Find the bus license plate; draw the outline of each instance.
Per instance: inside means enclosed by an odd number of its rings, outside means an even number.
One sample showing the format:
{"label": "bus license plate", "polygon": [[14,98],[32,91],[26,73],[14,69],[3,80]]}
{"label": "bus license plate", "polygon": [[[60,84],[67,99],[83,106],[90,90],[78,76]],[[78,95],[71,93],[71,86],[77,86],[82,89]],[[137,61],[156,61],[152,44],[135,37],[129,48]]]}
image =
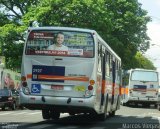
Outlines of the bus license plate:
{"label": "bus license plate", "polygon": [[51,89],[56,90],[63,90],[64,88],[64,86],[62,85],[51,85]]}

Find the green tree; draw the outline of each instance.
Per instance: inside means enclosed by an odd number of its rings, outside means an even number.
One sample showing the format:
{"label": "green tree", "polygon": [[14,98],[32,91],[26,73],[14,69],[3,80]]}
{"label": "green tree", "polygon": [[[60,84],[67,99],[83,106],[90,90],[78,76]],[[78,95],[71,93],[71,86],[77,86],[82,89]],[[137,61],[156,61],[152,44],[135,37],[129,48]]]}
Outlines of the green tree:
{"label": "green tree", "polygon": [[134,57],[137,51],[145,52],[149,47],[149,38],[146,33],[147,28],[146,24],[151,20],[147,17],[147,13],[145,10],[141,9],[141,5],[135,0],[119,0],[115,1],[105,0],[94,1],[94,0],[69,1],[61,3],[61,0],[54,0],[46,1],[48,0],[43,0],[38,7],[33,7],[24,17],[24,22],[28,24],[28,21],[33,20],[37,20],[44,25],[59,26],[63,26],[80,27],[94,29],[101,35],[116,52],[122,59],[124,68],[134,67],[133,66],[135,59]]}
{"label": "green tree", "polygon": [[15,70],[20,69],[21,64],[21,60],[23,47],[24,39],[23,40],[23,35],[21,35],[21,32],[25,31],[20,27],[15,26],[17,25],[11,24],[7,24],[2,27],[0,27],[0,31],[1,33],[0,37],[1,41],[0,39],[1,51],[1,55],[5,56],[6,64],[7,68],[9,68]]}
{"label": "green tree", "polygon": [[143,55],[141,52],[137,52],[135,56],[136,61],[135,62],[134,66],[136,66],[133,68],[139,68],[150,69],[155,70],[156,69],[151,61],[144,56]]}
{"label": "green tree", "polygon": [[36,6],[38,2],[38,0],[13,0],[15,1],[7,0],[0,0],[0,5],[1,9],[0,16],[0,55],[1,55],[5,56],[6,60],[6,67],[15,70],[20,69],[21,63],[22,52],[23,50],[24,36],[23,36],[25,29],[26,31],[27,26],[23,26],[22,21],[22,16],[26,14],[31,6]]}
{"label": "green tree", "polygon": [[[121,58],[123,63],[123,68],[127,69],[135,66],[135,56],[137,51],[145,52],[149,47],[149,39],[146,33],[147,28],[146,25],[150,20],[145,10],[143,10],[137,0],[73,0],[69,1],[55,0],[27,0],[29,1],[21,0],[16,0],[12,1],[8,0],[0,0],[1,6],[7,10],[3,12],[4,16],[10,21],[0,26],[0,32],[2,32],[0,36],[1,42],[0,40],[1,45],[4,50],[0,52],[6,56],[8,62],[7,67],[14,67],[16,66],[11,64],[15,61],[12,61],[11,53],[8,54],[10,49],[16,45],[18,49],[20,46],[19,53],[20,57],[22,53],[22,44],[16,42],[23,41],[23,33],[27,28],[30,21],[36,20],[41,23],[42,26],[60,26],[79,27],[93,29],[97,31],[102,37],[116,52]],[[8,11],[12,11],[12,15],[10,17]],[[16,7],[18,11],[15,11],[15,7]]]}
{"label": "green tree", "polygon": [[147,16],[147,12],[141,8],[141,4],[138,3],[137,0],[122,0],[112,1],[108,0],[107,3],[109,2],[108,6],[107,6],[111,13],[113,14],[112,21],[114,27],[109,35],[106,39],[108,42],[112,47],[118,54],[121,58],[123,62],[123,67],[126,69],[130,67],[134,67],[134,63],[135,61],[134,57],[136,54],[136,52],[140,50],[140,51],[145,52],[149,47],[149,37],[148,37],[146,32],[147,28],[147,23],[151,20],[150,17]]}

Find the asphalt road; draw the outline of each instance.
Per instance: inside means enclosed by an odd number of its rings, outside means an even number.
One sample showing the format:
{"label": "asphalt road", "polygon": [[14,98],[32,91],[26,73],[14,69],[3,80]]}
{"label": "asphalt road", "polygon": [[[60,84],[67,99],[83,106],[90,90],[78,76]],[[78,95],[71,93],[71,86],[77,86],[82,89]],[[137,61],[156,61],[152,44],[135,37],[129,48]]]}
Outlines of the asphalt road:
{"label": "asphalt road", "polygon": [[108,117],[105,121],[101,121],[97,119],[94,119],[88,115],[80,114],[81,115],[70,116],[67,114],[61,114],[61,118],[60,119],[56,121],[52,120],[43,120],[41,115],[41,111],[36,110],[30,111],[32,110],[16,110],[14,111],[10,110],[4,111],[0,111],[0,128],[3,129],[159,129],[160,127],[160,111],[159,111],[153,107],[148,108],[138,107],[127,107],[121,106],[121,109],[117,111],[115,116],[113,117]]}

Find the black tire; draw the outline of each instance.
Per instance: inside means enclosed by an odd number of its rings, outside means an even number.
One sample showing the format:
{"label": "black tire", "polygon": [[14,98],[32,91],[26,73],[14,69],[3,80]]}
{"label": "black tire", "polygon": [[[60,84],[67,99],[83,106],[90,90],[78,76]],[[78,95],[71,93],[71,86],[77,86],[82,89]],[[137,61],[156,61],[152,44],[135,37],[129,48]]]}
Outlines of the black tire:
{"label": "black tire", "polygon": [[2,109],[2,111],[5,111],[5,106],[3,106]]}
{"label": "black tire", "polygon": [[154,104],[154,106],[156,109],[158,105],[156,104]]}
{"label": "black tire", "polygon": [[159,112],[160,110],[160,105],[158,103],[157,108]]}
{"label": "black tire", "polygon": [[128,106],[126,105],[128,104],[123,102],[122,105],[124,106]]}
{"label": "black tire", "polygon": [[109,112],[109,116],[111,117],[115,116],[115,111],[111,111],[113,112]]}
{"label": "black tire", "polygon": [[104,121],[105,121],[107,117],[107,113],[103,113],[98,115],[99,120]]}
{"label": "black tire", "polygon": [[50,111],[48,110],[42,110],[42,115],[43,119],[50,119]]}
{"label": "black tire", "polygon": [[51,118],[54,120],[58,120],[60,117],[60,112],[56,111],[51,111]]}
{"label": "black tire", "polygon": [[25,108],[21,105],[20,104],[19,109],[23,110]]}
{"label": "black tire", "polygon": [[16,103],[14,102],[11,107],[12,110],[15,110],[16,108]]}
{"label": "black tire", "polygon": [[138,107],[138,103],[134,103],[136,104],[133,106]]}
{"label": "black tire", "polygon": [[76,114],[73,112],[69,112],[70,117],[71,116],[74,116]]}

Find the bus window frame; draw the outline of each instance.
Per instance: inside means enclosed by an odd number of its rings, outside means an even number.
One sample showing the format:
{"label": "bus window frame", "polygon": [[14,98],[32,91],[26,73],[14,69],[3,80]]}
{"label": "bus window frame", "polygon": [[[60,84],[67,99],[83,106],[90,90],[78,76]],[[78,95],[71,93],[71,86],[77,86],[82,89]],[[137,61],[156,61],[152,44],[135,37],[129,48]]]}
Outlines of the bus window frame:
{"label": "bus window frame", "polygon": [[[130,76],[130,80],[133,81],[143,81],[141,80],[133,80],[132,77],[133,72],[138,71],[140,70],[135,70],[130,73],[131,75]],[[158,73],[156,72],[153,73],[156,73],[157,78],[156,81],[152,81],[155,82],[159,81],[158,80]],[[152,72],[154,71],[142,71],[145,72]],[[144,80],[144,82],[148,82],[146,81]],[[149,82],[150,82],[150,81],[149,80]]]}
{"label": "bus window frame", "polygon": [[[85,58],[95,58],[95,49],[96,51],[95,46],[96,42],[94,36],[96,34],[89,32],[78,31],[64,30],[55,30],[57,29],[53,30],[46,30],[48,29],[44,30],[43,29],[35,30],[37,29],[33,30],[31,30],[30,33],[29,31],[25,42],[25,46],[24,50],[25,48],[24,53],[25,55],[34,56],[54,56],[69,57],[76,57],[80,58],[78,57]],[[38,54],[40,55],[37,54],[33,55],[34,54],[27,54],[27,47],[29,36],[31,32],[35,32],[33,31],[38,32],[46,32],[44,31],[49,32],[69,32],[73,33],[71,32],[75,33],[73,32],[78,33],[83,33],[90,34],[92,38],[93,42],[93,51],[92,55],[93,53],[92,57],[86,57],[83,55],[84,56],[72,55],[67,56],[55,55],[46,55],[45,54],[43,55]],[[42,51],[44,51],[43,49]]]}

